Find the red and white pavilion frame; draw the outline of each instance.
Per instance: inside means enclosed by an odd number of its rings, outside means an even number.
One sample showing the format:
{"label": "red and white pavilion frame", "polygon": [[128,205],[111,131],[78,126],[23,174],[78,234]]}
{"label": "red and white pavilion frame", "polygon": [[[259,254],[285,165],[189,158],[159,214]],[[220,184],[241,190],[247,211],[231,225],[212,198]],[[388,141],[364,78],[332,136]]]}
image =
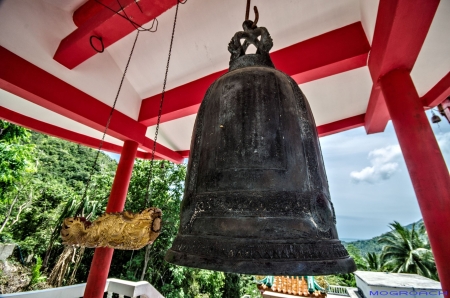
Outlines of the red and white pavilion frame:
{"label": "red and white pavilion frame", "polygon": [[[443,290],[450,289],[450,176],[424,111],[444,101],[450,94],[450,0],[254,0],[260,11],[259,25],[268,28],[274,40],[274,46],[271,56],[276,67],[293,77],[309,99],[320,137],[363,126],[368,134],[383,132],[388,121],[392,120],[403,153],[433,250]],[[2,0],[0,6],[0,118],[37,131],[94,148],[98,147],[136,32],[131,24],[94,0]],[[185,5],[180,5],[159,136],[155,154],[157,158],[179,163],[189,155],[190,138],[195,116],[207,87],[227,69],[229,58],[227,43],[236,31],[240,31],[245,11],[245,0],[188,0]],[[119,0],[128,16],[144,27],[149,27],[154,18],[158,18],[159,25],[156,33],[141,32],[103,148],[121,155],[106,212],[122,211],[135,158],[149,159],[151,153],[173,21],[177,0],[139,0],[142,13],[134,0]],[[110,248],[96,248],[84,297],[102,297],[113,252]],[[105,49],[104,53],[97,53],[88,42],[93,35],[94,46],[99,46],[98,38],[102,39]],[[117,0],[97,0],[114,9],[118,9]]]}

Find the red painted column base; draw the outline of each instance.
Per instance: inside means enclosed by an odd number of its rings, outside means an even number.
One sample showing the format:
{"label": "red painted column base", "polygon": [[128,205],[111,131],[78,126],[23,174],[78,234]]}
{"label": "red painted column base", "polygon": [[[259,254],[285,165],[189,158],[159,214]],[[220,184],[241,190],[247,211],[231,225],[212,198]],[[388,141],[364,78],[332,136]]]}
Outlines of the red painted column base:
{"label": "red painted column base", "polygon": [[433,133],[410,75],[408,70],[394,70],[382,77],[380,83],[385,99],[412,182],[430,241],[443,291],[447,291],[446,298],[450,289],[450,238],[446,236],[450,230],[450,175],[435,137]]}
{"label": "red painted column base", "polygon": [[[122,211],[124,207],[129,184],[131,177],[138,146],[137,142],[131,141],[125,141],[123,146],[121,155],[112,187],[109,200],[107,205],[106,212],[118,212]],[[86,287],[84,294],[84,298],[102,298],[104,293],[105,287],[114,250],[115,249],[102,247],[100,248],[96,248],[90,269]]]}
{"label": "red painted column base", "polygon": [[109,271],[114,249],[101,247],[95,249],[94,256],[91,265],[83,298],[102,298],[105,291],[106,281],[108,277]]}

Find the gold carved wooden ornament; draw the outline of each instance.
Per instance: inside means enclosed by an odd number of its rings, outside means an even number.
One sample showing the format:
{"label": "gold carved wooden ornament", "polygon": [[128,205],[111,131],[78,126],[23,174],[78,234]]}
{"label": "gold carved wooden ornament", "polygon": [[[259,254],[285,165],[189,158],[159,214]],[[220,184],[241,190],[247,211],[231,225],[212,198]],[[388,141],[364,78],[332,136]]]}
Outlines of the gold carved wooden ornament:
{"label": "gold carved wooden ornament", "polygon": [[117,213],[105,213],[95,220],[91,222],[82,217],[72,217],[64,219],[60,233],[64,244],[80,246],[92,248],[99,247],[106,247],[124,250],[138,250],[149,244],[153,243],[160,233],[162,212],[159,208],[152,207],[144,210],[138,213],[133,213],[128,211]]}

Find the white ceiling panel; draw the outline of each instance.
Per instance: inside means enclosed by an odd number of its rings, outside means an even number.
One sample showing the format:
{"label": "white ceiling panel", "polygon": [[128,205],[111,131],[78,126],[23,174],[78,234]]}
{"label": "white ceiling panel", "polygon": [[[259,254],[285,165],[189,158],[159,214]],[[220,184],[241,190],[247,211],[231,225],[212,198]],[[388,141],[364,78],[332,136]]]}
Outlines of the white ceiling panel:
{"label": "white ceiling panel", "polygon": [[[0,106],[16,112],[28,117],[65,129],[101,140],[103,133],[80,123],[44,108],[4,90],[0,89]],[[106,134],[105,141],[121,146],[123,145],[123,141],[107,135]]]}
{"label": "white ceiling panel", "polygon": [[423,46],[420,52],[417,60],[411,73],[411,76],[414,82],[419,95],[422,96],[427,92],[442,78],[450,71],[450,0],[440,1],[438,8]]}
{"label": "white ceiling panel", "polygon": [[379,4],[379,0],[359,0],[361,18],[361,22],[367,37],[370,44],[372,43],[375,27],[378,8]]}
{"label": "white ceiling panel", "polygon": [[367,67],[362,67],[357,69],[349,71],[325,78],[300,85],[300,87],[307,98],[309,102],[317,125],[321,125],[362,114],[366,112],[367,107],[372,86],[372,81]]}
{"label": "white ceiling panel", "polygon": [[[245,1],[239,0],[188,0],[185,5],[180,5],[169,72],[167,90],[218,71],[228,68],[229,59],[230,55],[227,50],[228,44],[235,32],[242,30],[241,26],[245,15]],[[258,26],[267,27],[274,41],[273,51],[280,49],[352,23],[360,21],[360,12],[358,0],[341,0],[337,1],[319,0],[285,0],[277,1],[275,6],[273,0],[258,0],[251,3],[258,6],[260,16]],[[161,93],[175,11],[175,6],[158,18],[159,22],[157,33],[141,32],[133,57],[134,61],[130,67],[128,79],[142,98]],[[123,69],[136,33],[132,33],[107,49],[118,65]],[[253,20],[254,15],[253,10],[250,15]]]}
{"label": "white ceiling panel", "polygon": [[43,0],[47,3],[59,8],[72,14],[73,14],[73,12],[87,1],[88,0]]}
{"label": "white ceiling panel", "polygon": [[[192,133],[193,128],[196,116],[195,114],[160,124],[158,135],[157,142],[175,151],[182,151],[190,149],[190,144]],[[156,126],[152,126],[147,128],[146,136],[154,141]]]}

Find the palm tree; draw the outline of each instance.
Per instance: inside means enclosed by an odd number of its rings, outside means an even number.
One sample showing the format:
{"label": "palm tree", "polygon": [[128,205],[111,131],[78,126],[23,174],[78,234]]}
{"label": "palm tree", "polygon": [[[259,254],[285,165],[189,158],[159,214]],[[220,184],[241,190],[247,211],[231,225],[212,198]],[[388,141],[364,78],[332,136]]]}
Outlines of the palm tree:
{"label": "palm tree", "polygon": [[412,273],[421,275],[430,278],[437,279],[436,267],[430,247],[425,239],[425,234],[421,235],[422,228],[417,229],[414,223],[412,229],[408,230],[399,223],[395,221],[389,225],[392,231],[384,235],[379,239],[378,242],[384,245],[380,260],[384,267],[389,268],[391,272],[404,273]]}
{"label": "palm tree", "polygon": [[367,269],[371,271],[382,271],[382,269],[380,255],[373,252],[374,253],[368,252],[365,258],[365,259],[367,263],[368,264]]}

